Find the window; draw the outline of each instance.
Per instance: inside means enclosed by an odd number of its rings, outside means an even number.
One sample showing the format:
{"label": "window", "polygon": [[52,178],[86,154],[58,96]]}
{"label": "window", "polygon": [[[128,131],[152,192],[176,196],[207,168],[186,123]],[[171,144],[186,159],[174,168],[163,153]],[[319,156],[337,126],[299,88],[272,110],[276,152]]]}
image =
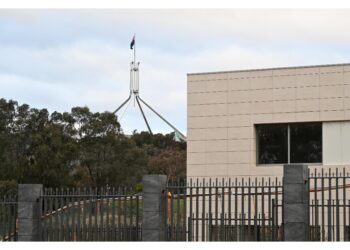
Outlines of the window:
{"label": "window", "polygon": [[272,124],[256,125],[257,143],[257,164],[275,164],[298,163],[322,163],[322,123],[309,123],[278,124]]}

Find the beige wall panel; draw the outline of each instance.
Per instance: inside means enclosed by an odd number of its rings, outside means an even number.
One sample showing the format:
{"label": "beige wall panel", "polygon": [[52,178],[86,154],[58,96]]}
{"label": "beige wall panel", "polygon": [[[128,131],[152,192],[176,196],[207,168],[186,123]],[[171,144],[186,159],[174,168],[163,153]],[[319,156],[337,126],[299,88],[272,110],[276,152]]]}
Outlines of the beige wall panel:
{"label": "beige wall panel", "polygon": [[271,77],[267,77],[251,78],[251,89],[268,89],[273,87],[273,80],[272,75]]}
{"label": "beige wall panel", "polygon": [[218,177],[226,177],[228,173],[227,172],[227,164],[207,164],[206,167],[206,172],[208,176],[213,176],[213,178]]}
{"label": "beige wall panel", "polygon": [[343,110],[344,108],[344,102],[343,98],[333,98],[331,99],[320,99],[320,108],[322,111],[326,110],[330,111],[335,110]]}
{"label": "beige wall panel", "polygon": [[209,129],[205,129],[205,138],[208,140],[223,139],[227,139],[227,137],[228,129],[226,128],[207,128]]}
{"label": "beige wall panel", "polygon": [[209,117],[205,117],[204,127],[205,126],[207,128],[220,128],[227,127],[228,125],[228,117],[226,116],[211,116]]}
{"label": "beige wall panel", "polygon": [[296,90],[296,98],[299,99],[306,99],[319,98],[319,87],[298,87]]}
{"label": "beige wall panel", "polygon": [[205,96],[206,98],[206,93],[188,93],[187,97],[187,101],[188,105],[191,105],[202,104],[206,103]]}
{"label": "beige wall panel", "polygon": [[315,111],[319,111],[320,109],[320,103],[319,99],[306,99],[302,100],[297,100],[296,103],[296,111],[298,112]]}
{"label": "beige wall panel", "polygon": [[[254,138],[250,139],[250,151],[256,151],[256,138],[255,140],[256,136],[256,132],[254,131]],[[255,126],[254,129],[255,130]]]}
{"label": "beige wall panel", "polygon": [[206,105],[204,111],[204,115],[208,116],[212,116],[227,115],[227,104],[214,104],[210,105]]}
{"label": "beige wall panel", "polygon": [[344,73],[350,71],[350,65],[343,65],[343,69]]}
{"label": "beige wall panel", "polygon": [[344,110],[350,110],[350,98],[345,98],[340,100],[343,100],[343,103],[344,107],[343,105]]}
{"label": "beige wall panel", "polygon": [[[228,164],[227,168],[227,172],[229,176],[249,176],[250,174],[250,164],[241,164],[243,163],[238,164],[234,164],[230,163],[232,164]],[[233,179],[232,181],[234,181]]]}
{"label": "beige wall panel", "polygon": [[253,135],[252,134],[253,127],[237,127],[233,128],[228,128],[228,139],[247,139],[252,138]]}
{"label": "beige wall panel", "polygon": [[321,121],[344,120],[345,114],[345,112],[343,111],[321,111],[320,115],[320,119]]}
{"label": "beige wall panel", "polygon": [[205,152],[206,148],[206,142],[208,141],[204,141],[205,140],[201,141],[187,141],[187,152]]}
{"label": "beige wall panel", "polygon": [[239,71],[235,72],[229,72],[227,73],[227,77],[228,79],[237,78],[246,78],[250,76],[250,72],[248,71]]}
{"label": "beige wall panel", "polygon": [[236,115],[228,116],[228,127],[245,126],[250,126],[250,114],[246,115]]}
{"label": "beige wall panel", "polygon": [[295,98],[295,88],[284,88],[280,89],[273,89],[273,100],[294,100]]}
{"label": "beige wall panel", "polygon": [[205,92],[206,90],[206,86],[204,82],[189,82],[187,86],[187,90],[189,94],[190,93]]}
{"label": "beige wall panel", "polygon": [[189,128],[187,131],[187,135],[189,140],[205,140],[206,138],[205,129],[193,129]]}
{"label": "beige wall panel", "polygon": [[350,84],[350,72],[344,72],[343,75],[343,84]]}
{"label": "beige wall panel", "polygon": [[202,75],[198,74],[189,74],[191,75],[187,75],[187,81],[190,82],[197,81],[201,81],[202,79]]}
{"label": "beige wall panel", "polygon": [[320,86],[327,85],[338,85],[343,84],[343,74],[341,73],[324,73],[326,74],[321,74],[319,75],[320,79]]}
{"label": "beige wall panel", "polygon": [[239,78],[237,79],[229,79],[228,82],[228,89],[231,90],[249,90],[250,88],[250,79],[248,78]]}
{"label": "beige wall panel", "polygon": [[300,75],[307,74],[318,74],[319,72],[319,67],[304,67],[300,68],[296,68],[296,70],[295,68],[296,74]]}
{"label": "beige wall panel", "polygon": [[207,125],[206,121],[206,117],[190,117],[192,118],[188,119],[188,128],[205,128]]}
{"label": "beige wall panel", "polygon": [[251,113],[253,114],[268,113],[272,113],[273,111],[273,102],[269,101],[265,101],[267,102],[252,102],[252,108]]}
{"label": "beige wall panel", "polygon": [[337,72],[343,72],[343,66],[341,65],[339,66],[323,66],[319,67],[320,71],[320,73],[324,73]]}
{"label": "beige wall panel", "polygon": [[297,77],[294,75],[289,75],[287,76],[275,76],[273,79],[273,88],[280,88],[295,87],[297,83]]}
{"label": "beige wall panel", "polygon": [[320,98],[326,98],[339,97],[343,97],[344,93],[343,95],[344,87],[341,85],[336,85],[334,86],[321,86],[320,89]]}
{"label": "beige wall panel", "polygon": [[206,115],[206,105],[187,105],[187,113],[189,120],[192,117],[198,116],[202,116]]}
{"label": "beige wall panel", "polygon": [[251,100],[254,101],[268,101],[272,99],[273,95],[272,89],[264,89],[260,90],[251,90]]}
{"label": "beige wall panel", "polygon": [[226,164],[227,162],[227,152],[209,152],[207,151],[203,157],[205,158],[205,163],[208,164]]}
{"label": "beige wall panel", "polygon": [[221,152],[225,151],[225,153],[228,149],[228,140],[224,139],[226,140],[211,140],[205,141],[205,148],[207,152]]}
{"label": "beige wall panel", "polygon": [[345,110],[344,113],[344,119],[346,120],[350,120],[350,110]]}
{"label": "beige wall panel", "polygon": [[296,71],[295,68],[290,68],[288,69],[277,69],[273,70],[273,76],[294,76]]}
{"label": "beige wall panel", "polygon": [[246,114],[250,114],[251,112],[251,108],[252,104],[249,102],[245,102],[247,103],[232,103],[228,104],[228,113],[229,115]]}
{"label": "beige wall panel", "polygon": [[254,124],[271,123],[271,122],[273,119],[273,115],[271,114],[255,114],[251,115],[251,122],[252,126]]}
{"label": "beige wall panel", "polygon": [[227,143],[227,150],[230,151],[250,151],[251,139],[238,139],[236,140],[228,140]]}
{"label": "beige wall panel", "polygon": [[307,75],[297,75],[296,78],[296,85],[297,87],[314,86],[319,86],[319,74],[311,74]]}
{"label": "beige wall panel", "polygon": [[228,155],[228,163],[250,163],[250,152],[244,151],[240,152],[236,152],[232,151],[227,153]]}
{"label": "beige wall panel", "polygon": [[273,70],[255,70],[248,72],[250,73],[249,75],[251,78],[256,77],[265,77],[272,76],[272,74]]}
{"label": "beige wall panel", "polygon": [[275,113],[277,114],[273,114],[273,122],[278,123],[295,122],[296,120],[296,114],[294,113]]}
{"label": "beige wall panel", "polygon": [[241,102],[247,102],[251,101],[251,95],[252,95],[251,91],[232,91],[228,92],[228,99],[227,97],[228,103]]}
{"label": "beige wall panel", "polygon": [[206,166],[204,165],[199,165],[187,164],[187,177],[192,177],[207,176],[206,170]]}
{"label": "beige wall panel", "polygon": [[344,97],[350,97],[350,85],[343,85],[343,93]]}
{"label": "beige wall panel", "polygon": [[254,151],[250,151],[250,163],[252,166],[256,165],[257,159],[257,155],[255,154],[257,154],[255,150]]}
{"label": "beige wall panel", "polygon": [[293,112],[297,111],[296,110],[296,104],[295,100],[291,100],[293,101],[273,101],[273,112],[276,113]]}
{"label": "beige wall panel", "polygon": [[188,152],[187,155],[187,164],[205,164],[206,162],[206,158],[205,160],[206,155],[207,154],[203,152],[199,152],[193,153],[195,152]]}
{"label": "beige wall panel", "polygon": [[226,86],[228,85],[227,80],[218,80],[216,81],[210,81],[206,83],[206,90],[209,92],[223,91],[227,91],[228,87]]}
{"label": "beige wall panel", "polygon": [[207,93],[204,95],[204,99],[203,103],[207,104],[220,103],[226,103],[227,101],[227,92],[210,92],[212,93]]}
{"label": "beige wall panel", "polygon": [[319,121],[320,119],[320,112],[300,112],[296,113],[296,122],[304,122],[315,121]]}

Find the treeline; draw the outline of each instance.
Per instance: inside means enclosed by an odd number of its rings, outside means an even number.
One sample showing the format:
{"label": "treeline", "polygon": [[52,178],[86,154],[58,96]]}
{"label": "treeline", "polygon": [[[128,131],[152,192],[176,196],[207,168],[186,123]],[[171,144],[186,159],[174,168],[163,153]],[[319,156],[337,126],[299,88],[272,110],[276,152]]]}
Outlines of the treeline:
{"label": "treeline", "polygon": [[141,181],[143,174],[166,174],[169,179],[178,178],[184,178],[186,173],[186,143],[173,141],[174,134],[158,134],[152,135],[147,132],[135,133],[126,136],[122,130],[116,116],[110,112],[98,113],[91,112],[88,107],[73,107],[70,112],[61,113],[57,112],[50,113],[45,109],[31,108],[28,104],[19,105],[16,101],[0,99],[0,187],[12,187],[20,183],[41,183],[48,187],[93,187],[125,185],[137,186]]}

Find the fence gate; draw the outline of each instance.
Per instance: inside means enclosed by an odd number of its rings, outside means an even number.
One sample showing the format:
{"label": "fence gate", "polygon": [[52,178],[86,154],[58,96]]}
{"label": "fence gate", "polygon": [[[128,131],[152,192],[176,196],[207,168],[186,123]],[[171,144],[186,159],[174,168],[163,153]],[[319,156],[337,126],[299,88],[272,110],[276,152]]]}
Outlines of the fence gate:
{"label": "fence gate", "polygon": [[17,210],[18,204],[16,195],[9,195],[1,198],[0,199],[0,241],[17,241]]}
{"label": "fence gate", "polygon": [[310,240],[319,241],[350,241],[350,232],[349,228],[350,224],[350,196],[349,192],[350,184],[350,176],[348,172],[337,170],[333,171],[329,170],[328,172],[323,169],[320,171],[315,170],[309,173],[309,186],[310,194],[309,198],[310,224],[310,234],[309,236]]}
{"label": "fence gate", "polygon": [[142,213],[141,194],[137,194],[131,189],[122,188],[81,189],[59,189],[45,188],[41,197],[42,205],[42,218],[40,227],[42,241],[136,241],[141,240],[141,231]]}
{"label": "fence gate", "polygon": [[189,183],[175,182],[168,183],[165,196],[166,202],[165,220],[164,221],[166,228],[166,240],[173,241],[274,241],[283,240],[282,230],[283,206],[283,187],[281,183],[277,178],[273,180],[269,179],[252,179],[247,180],[241,179],[216,180],[206,179],[200,180],[190,180]]}

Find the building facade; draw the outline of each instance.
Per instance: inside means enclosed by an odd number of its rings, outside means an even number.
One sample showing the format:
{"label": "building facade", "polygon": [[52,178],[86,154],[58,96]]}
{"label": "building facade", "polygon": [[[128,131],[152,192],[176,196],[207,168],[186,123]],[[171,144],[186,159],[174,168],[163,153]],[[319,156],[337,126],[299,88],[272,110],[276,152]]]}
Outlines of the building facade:
{"label": "building facade", "polygon": [[321,167],[345,167],[350,166],[350,64],[264,69],[221,72],[188,74],[188,94],[187,177],[208,177],[215,178],[245,176],[281,176],[283,170],[282,165],[288,163],[304,163],[309,165],[311,169]]}

